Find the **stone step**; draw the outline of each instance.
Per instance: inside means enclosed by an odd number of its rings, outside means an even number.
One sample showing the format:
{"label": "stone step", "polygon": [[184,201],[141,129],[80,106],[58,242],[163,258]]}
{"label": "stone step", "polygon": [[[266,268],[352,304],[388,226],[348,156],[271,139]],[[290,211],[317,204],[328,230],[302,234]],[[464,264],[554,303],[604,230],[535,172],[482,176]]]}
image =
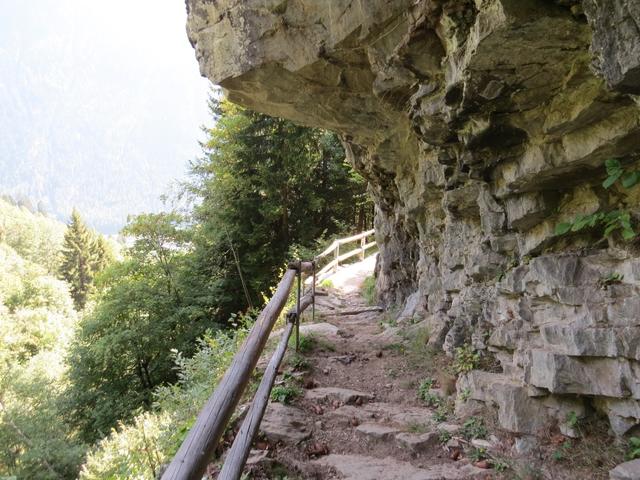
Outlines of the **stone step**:
{"label": "stone step", "polygon": [[308,416],[305,412],[298,408],[277,403],[270,403],[261,422],[260,429],[267,439],[273,442],[279,441],[289,444],[296,444],[309,438],[311,433],[307,426]]}
{"label": "stone step", "polygon": [[308,400],[319,402],[326,402],[337,401],[343,404],[354,404],[360,402],[368,402],[374,399],[371,394],[348,389],[333,387],[321,387],[306,391],[305,398]]}
{"label": "stone step", "polygon": [[309,323],[300,325],[300,333],[304,335],[311,336],[317,335],[322,336],[337,336],[339,331],[338,327],[330,323],[324,322],[318,323]]}
{"label": "stone step", "polygon": [[344,480],[454,480],[471,479],[487,474],[486,470],[480,469],[469,464],[455,463],[446,463],[429,465],[428,467],[418,468],[407,462],[399,461],[391,457],[379,458],[357,455],[350,455],[330,454],[313,462],[314,464],[335,469],[338,474],[342,475]]}
{"label": "stone step", "polygon": [[399,431],[397,428],[391,427],[376,423],[364,423],[356,426],[356,431],[359,436],[376,441],[387,441],[393,439]]}
{"label": "stone step", "polygon": [[433,410],[426,408],[395,404],[391,403],[375,402],[356,407],[351,405],[344,405],[333,411],[329,414],[349,420],[354,419],[361,423],[372,423],[373,418],[379,423],[383,423],[397,427],[401,430],[406,430],[413,426],[420,426],[427,430],[435,429],[435,424],[432,418]]}
{"label": "stone step", "polygon": [[436,431],[417,434],[419,433],[402,432],[395,435],[396,444],[402,448],[409,449],[416,453],[425,451],[439,444],[440,434]]}

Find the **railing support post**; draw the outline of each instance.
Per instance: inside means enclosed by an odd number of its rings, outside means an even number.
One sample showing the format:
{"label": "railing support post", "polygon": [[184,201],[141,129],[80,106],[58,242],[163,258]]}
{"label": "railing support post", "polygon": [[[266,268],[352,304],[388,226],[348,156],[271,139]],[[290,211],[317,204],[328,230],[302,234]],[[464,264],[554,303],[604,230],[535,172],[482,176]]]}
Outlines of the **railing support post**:
{"label": "railing support post", "polygon": [[299,352],[299,333],[301,309],[301,296],[302,274],[302,262],[300,261],[298,266],[297,285],[296,308],[296,322],[295,326],[296,338],[296,352]]}
{"label": "railing support post", "polygon": [[339,242],[336,246],[335,255],[335,261],[336,263],[334,271],[338,271],[337,270],[339,266],[339,253],[340,247]]}
{"label": "railing support post", "polygon": [[363,260],[365,259],[365,253],[366,237],[362,237],[360,242],[361,244],[361,248],[360,259]]}
{"label": "railing support post", "polygon": [[312,286],[311,290],[312,296],[312,322],[315,323],[315,307],[316,285],[316,262],[317,261],[313,260],[312,265],[313,265],[312,282]]}

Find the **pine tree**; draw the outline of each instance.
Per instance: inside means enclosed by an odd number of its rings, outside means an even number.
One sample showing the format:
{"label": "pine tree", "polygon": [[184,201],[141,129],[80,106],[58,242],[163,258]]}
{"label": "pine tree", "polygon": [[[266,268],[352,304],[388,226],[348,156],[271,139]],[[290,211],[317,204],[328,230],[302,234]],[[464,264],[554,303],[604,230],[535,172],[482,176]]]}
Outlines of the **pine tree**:
{"label": "pine tree", "polygon": [[86,303],[91,287],[96,268],[97,258],[94,236],[85,224],[78,212],[74,208],[65,234],[62,255],[62,262],[60,268],[60,276],[69,284],[72,297],[77,310],[82,310]]}

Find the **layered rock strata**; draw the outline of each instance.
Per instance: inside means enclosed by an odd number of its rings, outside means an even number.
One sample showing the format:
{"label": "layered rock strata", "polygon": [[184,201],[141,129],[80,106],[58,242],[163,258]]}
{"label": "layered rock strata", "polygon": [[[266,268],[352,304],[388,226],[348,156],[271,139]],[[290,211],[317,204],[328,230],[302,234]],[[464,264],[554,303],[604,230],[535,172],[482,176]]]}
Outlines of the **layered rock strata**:
{"label": "layered rock strata", "polygon": [[189,33],[203,74],[226,89],[229,99],[252,109],[340,132],[350,160],[369,181],[376,208],[376,236],[381,249],[376,282],[383,303],[404,305],[403,317],[423,320],[429,329],[431,343],[451,354],[466,343],[496,361],[490,371],[473,371],[460,378],[458,388],[469,400],[459,403],[460,412],[477,405],[494,409],[502,429],[532,435],[556,423],[568,434],[576,434],[567,418],[598,412],[607,416],[613,431],[620,436],[640,423],[640,262],[637,245],[594,229],[571,235],[554,235],[556,225],[580,215],[623,208],[638,216],[638,189],[602,188],[605,160],[614,157],[631,168],[640,160],[640,2],[636,0],[437,0],[187,0]]}

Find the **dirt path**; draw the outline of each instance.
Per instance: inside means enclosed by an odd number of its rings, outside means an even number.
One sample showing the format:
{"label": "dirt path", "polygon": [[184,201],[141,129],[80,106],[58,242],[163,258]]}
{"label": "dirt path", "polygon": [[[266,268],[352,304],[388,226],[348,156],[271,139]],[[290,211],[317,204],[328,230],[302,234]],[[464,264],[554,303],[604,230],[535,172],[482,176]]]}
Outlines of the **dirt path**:
{"label": "dirt path", "polygon": [[315,324],[308,318],[302,328],[302,353],[289,352],[283,366],[281,375],[274,390],[280,401],[271,403],[263,420],[261,433],[247,467],[248,478],[312,478],[317,479],[400,480],[490,478],[490,470],[479,468],[461,454],[461,442],[455,439],[460,426],[444,421],[436,422],[433,418],[436,408],[428,407],[417,395],[418,386],[428,373],[435,371],[443,360],[427,349],[421,334],[408,328],[404,338],[398,335],[398,328],[385,324],[390,317],[386,312],[344,313],[368,307],[360,294],[361,281],[372,272],[375,260],[372,258],[341,270],[331,278],[330,295],[318,299]]}

